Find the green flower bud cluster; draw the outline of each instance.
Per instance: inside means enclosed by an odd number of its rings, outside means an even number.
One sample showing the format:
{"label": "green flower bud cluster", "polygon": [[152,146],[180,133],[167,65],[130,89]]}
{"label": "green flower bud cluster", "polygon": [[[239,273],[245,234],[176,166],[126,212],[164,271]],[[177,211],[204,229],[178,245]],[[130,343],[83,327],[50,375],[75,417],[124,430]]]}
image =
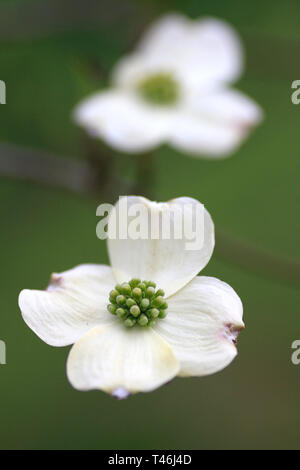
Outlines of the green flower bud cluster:
{"label": "green flower bud cluster", "polygon": [[165,73],[160,73],[144,78],[138,85],[138,90],[144,99],[147,101],[157,105],[169,105],[173,104],[178,100],[179,94],[178,83],[174,79],[171,74]]}
{"label": "green flower bud cluster", "polygon": [[156,290],[156,284],[151,281],[142,281],[139,279],[133,279],[128,282],[117,284],[114,289],[110,292],[109,297],[110,304],[108,304],[107,309],[111,314],[116,315],[119,319],[123,321],[125,326],[129,328],[138,325],[143,327],[150,326],[154,326],[157,319],[165,318],[168,306],[164,299],[165,294],[163,290],[159,289]]}

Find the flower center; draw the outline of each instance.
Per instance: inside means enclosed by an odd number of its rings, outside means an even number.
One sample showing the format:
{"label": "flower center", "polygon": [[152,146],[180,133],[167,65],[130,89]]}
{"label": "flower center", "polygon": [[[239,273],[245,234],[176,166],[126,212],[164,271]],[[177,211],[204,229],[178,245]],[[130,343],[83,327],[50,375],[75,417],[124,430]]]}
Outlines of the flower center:
{"label": "flower center", "polygon": [[153,104],[160,105],[167,105],[174,104],[177,100],[179,96],[179,89],[177,81],[173,78],[171,74],[165,73],[157,73],[159,74],[152,75],[146,78],[139,82],[138,86],[138,90],[145,100]]}
{"label": "flower center", "polygon": [[168,305],[165,301],[164,297],[165,293],[162,289],[156,289],[156,284],[151,281],[142,281],[139,279],[132,279],[127,283],[117,284],[114,289],[110,292],[109,297],[110,304],[108,304],[107,308],[110,313],[117,316],[122,321],[126,327],[130,328],[136,325],[144,327],[154,325],[157,319],[165,318]]}

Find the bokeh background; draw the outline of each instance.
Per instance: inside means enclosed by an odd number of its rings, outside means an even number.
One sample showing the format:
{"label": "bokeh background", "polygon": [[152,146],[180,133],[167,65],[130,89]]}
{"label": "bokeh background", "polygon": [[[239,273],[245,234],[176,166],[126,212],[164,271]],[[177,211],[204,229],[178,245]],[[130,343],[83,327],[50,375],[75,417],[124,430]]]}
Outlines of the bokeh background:
{"label": "bokeh background", "polygon": [[[0,173],[1,261],[1,293],[0,338],[7,343],[7,365],[0,365],[0,449],[134,449],[299,448],[300,402],[300,367],[291,363],[291,343],[300,337],[299,307],[300,303],[299,280],[300,245],[299,241],[300,107],[291,103],[291,82],[300,78],[300,1],[208,0],[163,1],[145,0],[8,0],[0,2],[0,78],[7,84],[7,105],[0,105],[0,161],[8,157],[2,144],[12,144],[82,161],[85,157],[79,132],[69,118],[74,105],[87,94],[106,84],[108,70],[124,52],[131,48],[147,24],[164,12],[177,10],[195,18],[206,14],[228,20],[239,31],[245,47],[247,69],[237,86],[260,103],[265,112],[265,121],[232,158],[216,161],[189,158],[165,146],[156,151],[159,170],[153,190],[158,201],[184,195],[195,197],[204,203],[214,218],[217,228],[243,245],[244,249],[217,249],[203,274],[219,277],[232,285],[243,300],[246,326],[239,339],[239,355],[233,364],[217,375],[201,378],[178,379],[150,394],[141,394],[120,402],[101,392],[80,393],[71,388],[65,376],[65,364],[69,348],[51,348],[37,338],[22,320],[17,303],[18,292],[23,288],[45,288],[51,272],[58,272],[86,262],[108,263],[105,243],[96,238],[96,206],[102,202],[70,191],[6,177]],[[278,260],[268,267],[269,254]],[[249,257],[247,246],[257,255]]]}

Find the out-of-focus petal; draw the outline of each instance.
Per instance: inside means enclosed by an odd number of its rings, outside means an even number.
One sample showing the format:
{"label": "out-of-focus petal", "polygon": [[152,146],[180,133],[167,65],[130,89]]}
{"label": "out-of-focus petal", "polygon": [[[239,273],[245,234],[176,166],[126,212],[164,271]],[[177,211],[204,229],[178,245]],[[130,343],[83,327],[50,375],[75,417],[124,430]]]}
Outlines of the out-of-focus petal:
{"label": "out-of-focus petal", "polygon": [[136,52],[121,59],[117,64],[114,70],[113,77],[114,85],[126,87],[135,87],[138,81],[148,76],[163,72],[172,73],[174,77],[179,83],[183,94],[193,97],[200,92],[218,88],[221,84],[235,81],[241,75],[243,64],[243,52],[239,38],[230,25],[223,21],[211,18],[196,20],[189,20],[180,14],[171,14],[164,16],[154,23],[144,35],[137,48]]}
{"label": "out-of-focus petal", "polygon": [[172,74],[179,82],[182,76],[177,74],[178,64],[173,56],[167,57],[161,55],[149,56],[138,53],[134,53],[122,57],[117,63],[113,70],[112,77],[112,82],[114,86],[126,89],[130,88],[135,91],[141,81],[151,76],[163,73]]}
{"label": "out-of-focus petal", "polygon": [[211,81],[219,83],[236,81],[239,77],[242,71],[243,65],[243,51],[239,37],[230,25],[224,21],[212,18],[195,21],[191,30],[189,59],[194,65],[194,77],[203,80],[204,76],[207,83]]}
{"label": "out-of-focus petal", "polygon": [[192,156],[198,157],[216,158],[220,158],[228,156],[234,152],[239,146],[243,140],[248,134],[249,128],[241,123],[238,125],[216,119],[211,119],[189,109],[178,112],[176,118],[174,118],[172,131],[168,141],[170,145]]}
{"label": "out-of-focus petal", "polygon": [[140,53],[152,55],[163,55],[167,56],[171,53],[178,51],[183,53],[186,43],[189,39],[191,28],[193,22],[184,16],[178,13],[171,13],[162,16],[149,27],[144,34],[139,43],[137,49]]}
{"label": "out-of-focus petal", "polygon": [[189,109],[208,121],[208,123],[212,121],[231,125],[238,128],[246,129],[246,130],[259,123],[263,116],[262,110],[254,101],[244,94],[234,89],[220,89],[211,93],[205,94],[195,99],[191,100],[188,104]]}
{"label": "out-of-focus petal", "polygon": [[213,18],[190,20],[181,15],[171,14],[162,17],[149,28],[140,43],[138,51],[150,57],[165,57],[166,62],[174,58],[178,69],[182,69],[182,77],[186,86],[195,90],[214,88],[218,83],[235,81],[241,75],[243,64],[243,53],[240,39],[231,26],[224,21]]}
{"label": "out-of-focus petal", "polygon": [[76,122],[85,128],[92,136],[101,138],[109,145],[121,151],[131,153],[147,151],[155,147],[165,140],[170,128],[171,123],[169,111],[160,107],[149,106],[132,93],[128,93],[118,90],[100,92],[85,100],[76,108],[74,116]]}

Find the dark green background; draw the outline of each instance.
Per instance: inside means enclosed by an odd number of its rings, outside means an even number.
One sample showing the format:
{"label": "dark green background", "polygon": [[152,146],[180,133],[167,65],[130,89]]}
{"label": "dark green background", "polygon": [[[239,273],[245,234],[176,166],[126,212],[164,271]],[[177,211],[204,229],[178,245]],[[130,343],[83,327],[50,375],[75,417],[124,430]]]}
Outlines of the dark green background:
{"label": "dark green background", "polygon": [[[300,367],[291,363],[291,342],[300,338],[299,306],[300,302],[299,285],[281,282],[235,263],[230,257],[214,255],[203,274],[218,277],[233,286],[243,300],[246,328],[239,338],[239,356],[228,368],[216,375],[202,378],[178,379],[150,394],[140,394],[120,403],[101,392],[80,393],[72,389],[65,376],[65,364],[69,348],[51,348],[36,337],[23,322],[17,306],[18,293],[23,288],[44,288],[52,271],[61,271],[85,262],[108,263],[105,243],[96,238],[96,208],[99,203],[64,191],[0,178],[2,280],[1,289],[0,337],[7,345],[7,365],[0,365],[0,448],[43,449],[126,449],[281,448],[299,448],[300,405]],[[74,105],[89,92],[103,86],[103,79],[97,76],[99,65],[106,71],[132,45],[146,24],[163,12],[176,9],[194,17],[210,14],[226,19],[237,28],[243,40],[247,59],[245,73],[237,86],[255,99],[265,110],[265,121],[233,157],[222,161],[196,160],[164,147],[157,151],[159,172],[154,190],[157,201],[184,195],[195,197],[206,205],[217,226],[245,243],[278,255],[300,261],[299,227],[300,107],[291,103],[291,81],[300,78],[300,1],[179,1],[129,0],[91,1],[0,1],[0,78],[7,83],[7,105],[0,105],[0,140],[78,158],[84,158],[78,132],[69,119]]]}

